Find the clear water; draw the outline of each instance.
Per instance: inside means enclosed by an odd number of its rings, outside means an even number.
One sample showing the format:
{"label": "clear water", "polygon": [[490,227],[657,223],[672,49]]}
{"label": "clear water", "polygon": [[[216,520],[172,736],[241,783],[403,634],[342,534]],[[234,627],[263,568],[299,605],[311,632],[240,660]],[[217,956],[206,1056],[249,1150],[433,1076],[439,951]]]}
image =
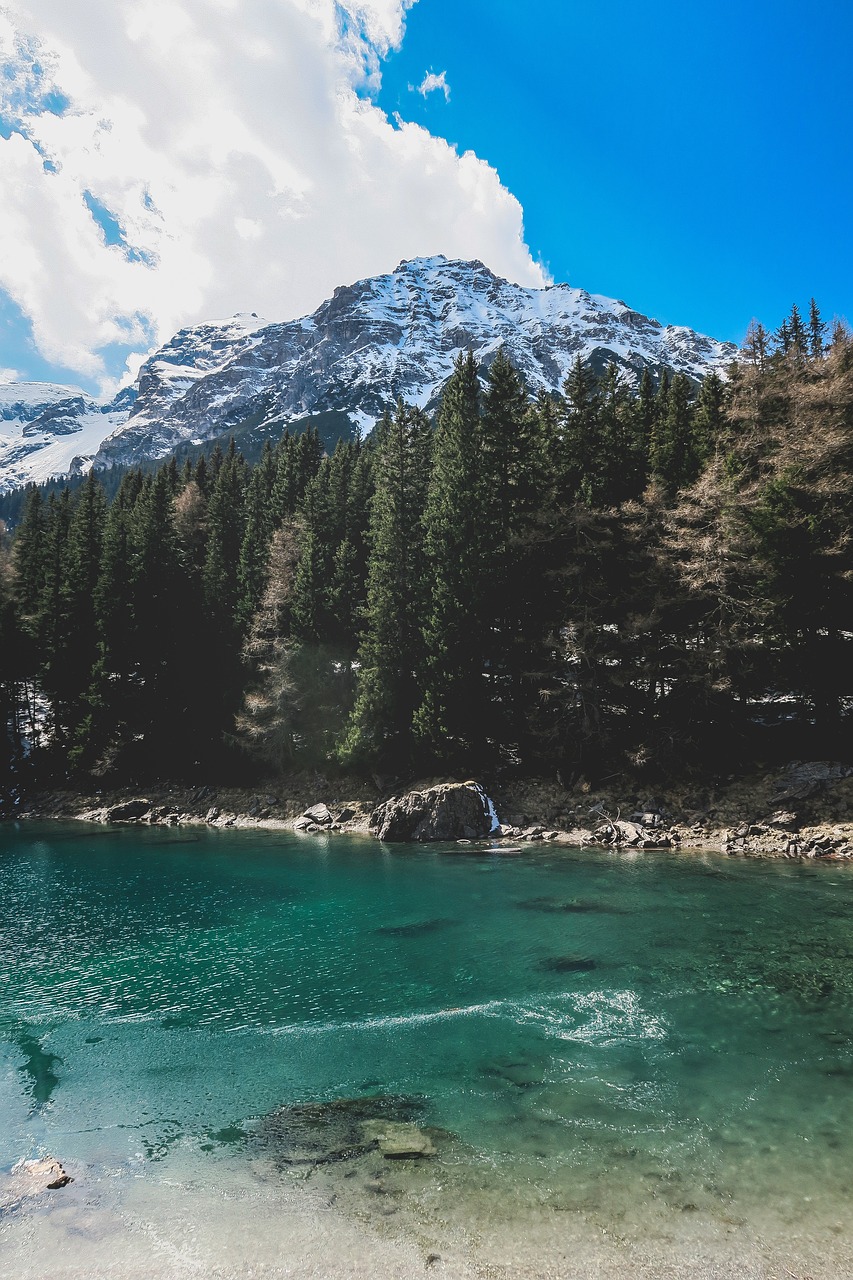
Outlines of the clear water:
{"label": "clear water", "polygon": [[[452,1248],[522,1255],[525,1241],[546,1256],[558,1241],[593,1233],[631,1248],[704,1260],[752,1249],[749,1275],[774,1275],[769,1257],[797,1260],[815,1277],[853,1273],[847,1197],[853,1171],[853,876],[844,868],[736,861],[713,855],[626,854],[541,848],[510,857],[468,846],[382,847],[369,841],[250,832],[169,831],[26,824],[0,826],[0,1169],[49,1150],[75,1171],[77,1183],[38,1211],[53,1214],[63,1194],[68,1221],[38,1228],[19,1210],[0,1220],[18,1276],[28,1256],[55,1270],[75,1247],[69,1205],[88,1220],[93,1241],[99,1209],[112,1214],[110,1275],[182,1275],[179,1263],[123,1256],[122,1197],[137,1196],[136,1218],[164,1234],[177,1195],[241,1197],[249,1234],[227,1247],[247,1257],[270,1226],[270,1196],[292,1192],[292,1179],[262,1160],[248,1139],[261,1117],[283,1104],[394,1093],[424,1100],[424,1123],[449,1133],[436,1162],[334,1166],[306,1182],[371,1231],[409,1231]],[[388,1181],[382,1222],[363,1179],[378,1172]]]}

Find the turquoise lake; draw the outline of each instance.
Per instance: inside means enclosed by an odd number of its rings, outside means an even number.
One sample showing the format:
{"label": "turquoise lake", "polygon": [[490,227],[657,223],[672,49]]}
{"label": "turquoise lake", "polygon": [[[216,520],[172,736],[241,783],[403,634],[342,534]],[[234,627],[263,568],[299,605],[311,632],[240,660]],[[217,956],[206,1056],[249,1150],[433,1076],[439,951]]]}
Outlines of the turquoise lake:
{"label": "turquoise lake", "polygon": [[[516,856],[474,846],[381,846],[371,841],[266,831],[112,828],[36,823],[0,826],[0,1170],[49,1151],[74,1173],[75,1183],[47,1200],[0,1214],[1,1274],[75,1276],[404,1275],[427,1255],[444,1274],[552,1275],[589,1275],[779,1275],[843,1276],[853,1273],[849,1196],[853,1163],[853,875],[847,868],[648,852],[639,855],[530,846]],[[384,1162],[375,1153],[312,1170],[292,1169],[256,1141],[266,1116],[287,1105],[391,1096],[412,1100],[419,1125],[441,1135],[439,1160]],[[228,1212],[240,1201],[242,1232],[228,1226]],[[325,1212],[322,1241],[312,1227]]]}

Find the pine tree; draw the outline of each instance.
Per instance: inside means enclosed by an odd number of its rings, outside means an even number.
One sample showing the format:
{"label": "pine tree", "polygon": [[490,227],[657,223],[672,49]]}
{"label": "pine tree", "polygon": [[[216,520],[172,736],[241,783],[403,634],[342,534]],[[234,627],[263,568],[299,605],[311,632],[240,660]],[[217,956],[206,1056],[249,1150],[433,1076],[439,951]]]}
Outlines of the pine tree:
{"label": "pine tree", "polygon": [[96,473],[92,470],[78,493],[69,528],[65,578],[62,592],[61,611],[62,623],[65,634],[59,657],[62,670],[64,717],[69,738],[73,739],[81,716],[81,704],[99,656],[95,594],[100,574],[106,511],[106,497]]}
{"label": "pine tree", "polygon": [[650,470],[669,493],[674,493],[684,484],[694,478],[698,468],[694,449],[693,434],[693,417],[690,405],[690,383],[685,374],[677,373],[673,379],[667,395],[665,416],[656,424],[650,451]]}
{"label": "pine tree", "polygon": [[444,391],[436,425],[433,465],[424,514],[426,572],[431,594],[422,623],[426,655],[423,680],[423,698],[415,718],[415,730],[427,754],[438,759],[464,761],[476,757],[482,747],[485,696],[482,661],[486,644],[482,614],[484,529],[481,516],[482,494],[479,479],[480,422],[479,417],[479,387],[475,362],[471,353],[459,356]]}
{"label": "pine tree", "polygon": [[787,324],[789,339],[789,348],[798,358],[803,359],[809,354],[809,344],[808,333],[800,315],[798,307],[794,303]]}
{"label": "pine tree", "polygon": [[593,456],[597,439],[600,403],[596,378],[578,355],[563,387],[560,429],[562,447],[558,460],[557,485],[562,500],[567,504],[590,492],[590,479],[594,470]]}
{"label": "pine tree", "polygon": [[35,623],[38,648],[40,656],[40,682],[51,703],[51,727],[56,748],[61,750],[65,743],[64,707],[67,691],[64,657],[67,632],[63,606],[65,578],[67,569],[68,537],[71,519],[71,493],[67,485],[58,496],[52,492],[48,501],[44,549],[44,578],[36,612]]}
{"label": "pine tree", "polygon": [[245,634],[252,616],[260,604],[266,584],[267,560],[273,527],[273,495],[276,479],[276,462],[270,443],[266,441],[259,461],[251,472],[246,493],[245,529],[240,549],[239,568],[240,595],[238,608],[241,630]]}
{"label": "pine tree", "polygon": [[827,330],[827,325],[822,321],[818,307],[813,297],[810,301],[809,320],[809,353],[812,359],[820,359],[824,353],[825,337]]}
{"label": "pine tree", "polygon": [[549,565],[545,547],[556,494],[550,457],[556,441],[557,422],[552,398],[542,397],[535,408],[529,404],[520,375],[501,352],[492,364],[483,401],[483,414],[480,425],[480,472],[483,489],[481,522],[483,538],[482,557],[483,590],[481,607],[485,626],[485,673],[490,707],[486,730],[490,738],[503,744],[508,753],[518,749],[527,734],[530,705],[537,695],[532,676],[543,616],[547,613],[549,594],[546,581]]}
{"label": "pine tree", "polygon": [[423,413],[399,404],[392,420],[387,414],[377,429],[374,470],[376,486],[370,517],[370,554],[368,575],[366,625],[359,653],[359,672],[355,704],[338,754],[347,763],[400,764],[412,759],[412,720],[420,700],[419,674],[425,659],[420,625],[425,599],[423,532],[420,516],[426,500],[432,447],[431,429]]}
{"label": "pine tree", "polygon": [[693,425],[693,445],[697,464],[703,464],[711,457],[722,440],[725,430],[725,386],[717,374],[712,370],[704,379],[697,397]]}
{"label": "pine tree", "polygon": [[647,470],[649,452],[657,416],[654,383],[649,369],[646,365],[642,372],[638,394],[634,407],[636,426],[635,431],[639,446],[642,451],[644,466],[644,474]]}
{"label": "pine tree", "polygon": [[29,728],[26,714],[28,703],[26,687],[28,672],[26,640],[21,630],[15,599],[14,568],[10,542],[5,523],[0,520],[0,808],[8,798],[6,780],[11,788],[14,769],[22,763],[24,738]]}

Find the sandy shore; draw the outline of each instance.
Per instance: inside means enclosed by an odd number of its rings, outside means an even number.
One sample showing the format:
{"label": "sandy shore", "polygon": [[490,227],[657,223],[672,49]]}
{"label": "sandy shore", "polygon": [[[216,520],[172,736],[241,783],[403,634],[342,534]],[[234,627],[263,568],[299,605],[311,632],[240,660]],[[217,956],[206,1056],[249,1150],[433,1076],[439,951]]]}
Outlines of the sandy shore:
{"label": "sandy shore", "polygon": [[454,1215],[443,1198],[404,1170],[395,1171],[396,1189],[378,1197],[364,1189],[376,1181],[374,1168],[354,1167],[297,1180],[278,1175],[265,1166],[207,1165],[193,1157],[169,1163],[161,1172],[69,1167],[76,1180],[69,1186],[8,1210],[0,1218],[0,1275],[18,1280],[212,1280],[309,1280],[413,1280],[426,1274],[451,1280],[775,1280],[840,1280],[853,1272],[853,1249],[847,1229],[829,1222],[824,1214],[789,1225],[771,1216],[760,1224],[675,1212],[664,1204],[646,1204],[633,1222],[616,1221],[603,1209],[557,1211],[547,1207],[523,1220],[502,1218],[500,1207],[478,1203],[479,1219],[464,1203]]}

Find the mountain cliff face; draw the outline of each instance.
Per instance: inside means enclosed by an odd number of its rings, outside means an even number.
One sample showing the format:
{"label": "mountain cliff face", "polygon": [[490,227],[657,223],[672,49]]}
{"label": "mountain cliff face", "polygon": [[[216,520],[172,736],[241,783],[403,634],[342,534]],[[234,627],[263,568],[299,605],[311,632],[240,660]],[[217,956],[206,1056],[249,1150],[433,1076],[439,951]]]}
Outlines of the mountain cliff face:
{"label": "mountain cliff face", "polygon": [[[735,348],[681,327],[663,326],[620,303],[560,284],[536,291],[500,280],[480,262],[449,261],[442,256],[401,263],[394,272],[340,288],[309,317],[271,325],[251,314],[183,330],[141,366],[133,405],[87,406],[65,422],[80,422],[76,455],[93,457],[96,468],[165,457],[181,445],[198,443],[255,425],[274,437],[289,423],[331,413],[365,431],[400,398],[430,410],[435,407],[457,354],[470,348],[484,369],[501,345],[525,377],[531,391],[559,389],[578,354],[598,369],[615,360],[635,384],[645,366],[657,374],[665,367],[699,380],[734,357]],[[47,466],[70,467],[67,447],[51,458],[44,442],[44,459],[30,463],[42,479]],[[0,487],[9,485],[7,466],[0,452]],[[105,429],[94,447],[93,411]],[[23,464],[20,460],[13,483],[22,483]]]}

